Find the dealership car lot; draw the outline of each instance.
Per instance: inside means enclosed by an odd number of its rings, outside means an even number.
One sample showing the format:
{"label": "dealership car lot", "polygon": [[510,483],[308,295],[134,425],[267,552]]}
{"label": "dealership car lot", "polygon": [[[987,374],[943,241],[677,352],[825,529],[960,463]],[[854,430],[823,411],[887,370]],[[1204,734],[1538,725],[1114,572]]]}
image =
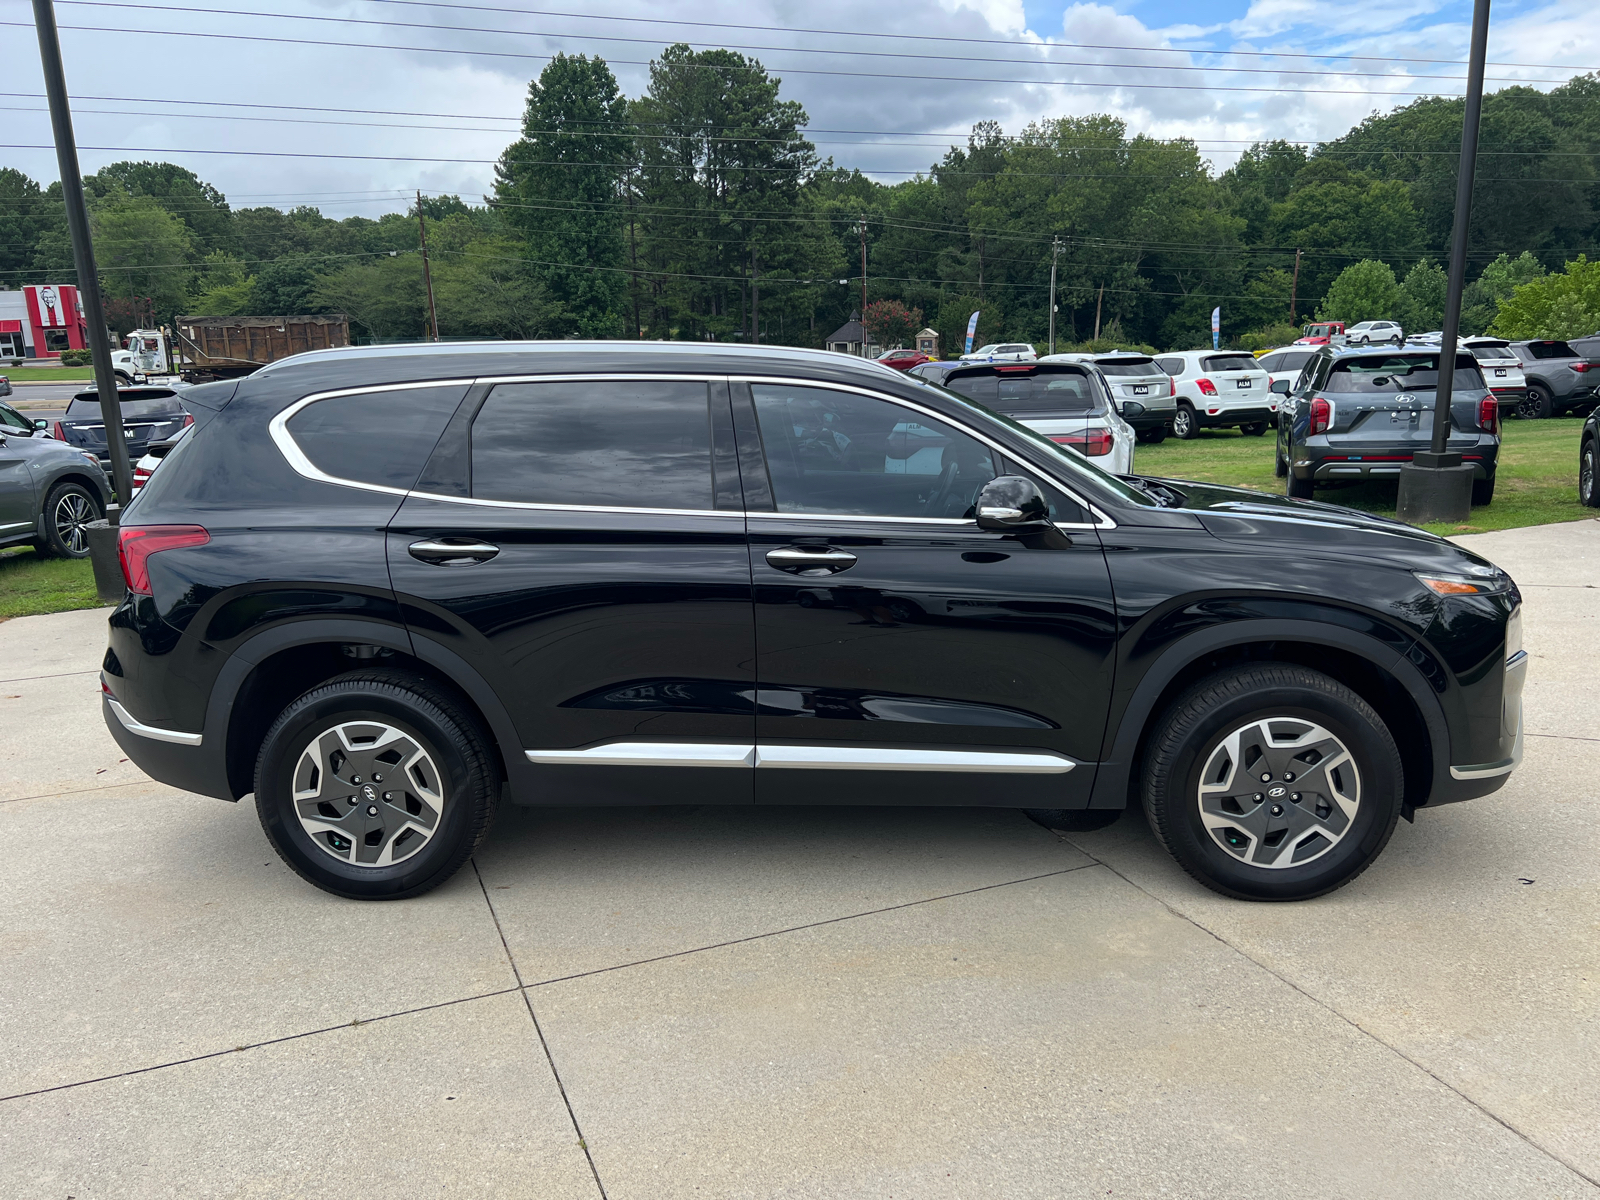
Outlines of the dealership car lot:
{"label": "dealership car lot", "polygon": [[1204,891],[1169,861],[1137,819],[1063,838],[997,809],[662,808],[539,811],[507,808],[468,872],[406,905],[357,905],[305,887],[271,853],[250,807],[193,797],[141,779],[101,725],[94,677],[106,642],[103,610],[0,623],[0,717],[63,733],[0,744],[0,882],[7,919],[0,969],[0,1195],[349,1194],[353,1169],[369,1194],[525,1194],[554,1197],[806,1196],[1588,1196],[1600,1194],[1600,950],[1600,882],[1589,674],[1600,639],[1600,521],[1461,539],[1514,574],[1526,597],[1527,759],[1503,792],[1402,823],[1386,855],[1349,888],[1305,905],[1241,905]]}

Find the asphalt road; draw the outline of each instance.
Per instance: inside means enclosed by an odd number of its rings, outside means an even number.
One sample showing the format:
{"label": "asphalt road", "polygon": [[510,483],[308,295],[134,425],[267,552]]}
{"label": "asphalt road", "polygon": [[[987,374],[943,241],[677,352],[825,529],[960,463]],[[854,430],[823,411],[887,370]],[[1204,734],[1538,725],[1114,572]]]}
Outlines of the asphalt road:
{"label": "asphalt road", "polygon": [[91,384],[81,381],[62,383],[23,383],[13,382],[13,394],[0,399],[21,411],[42,417],[45,413],[33,411],[44,403],[59,408],[74,395],[89,388]]}
{"label": "asphalt road", "polygon": [[106,732],[98,699],[106,610],[71,612],[0,623],[0,728],[48,728],[49,736],[0,738],[0,1196],[537,1196],[541,1200],[1084,1200],[1104,1196],[1210,1200],[1600,1200],[1600,852],[1592,667],[1600,653],[1600,520],[1459,538],[1510,571],[1524,592],[1528,670],[1526,759],[1501,792],[1401,822],[1382,858],[1349,887],[1307,904],[1243,904],[1206,892],[1161,851],[1138,812],[1097,833],[1059,837],[1004,809],[678,807],[506,809],[469,866],[439,890],[409,902],[363,905],[322,894],[293,876],[266,844],[253,807],[190,795],[145,779]]}

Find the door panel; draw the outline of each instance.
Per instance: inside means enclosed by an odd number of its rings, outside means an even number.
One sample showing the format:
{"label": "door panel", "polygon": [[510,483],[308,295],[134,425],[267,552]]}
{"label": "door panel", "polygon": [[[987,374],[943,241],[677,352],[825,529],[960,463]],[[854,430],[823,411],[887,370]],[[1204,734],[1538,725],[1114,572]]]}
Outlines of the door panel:
{"label": "door panel", "polygon": [[[1072,807],[1086,804],[1101,743],[1111,682],[1114,623],[1108,572],[1094,531],[1027,539],[979,530],[973,520],[783,512],[748,514],[757,647],[757,803],[889,803]],[[924,502],[966,509],[998,460],[992,451],[949,425],[912,414],[920,428],[947,441],[939,463],[925,462]],[[811,508],[816,497],[837,495],[847,482],[829,473],[812,493],[805,462],[774,467],[770,479],[776,507]],[[769,460],[785,441],[758,383],[754,405],[735,403],[736,421],[758,420]],[[876,436],[842,405],[828,427],[858,447]],[[938,494],[950,462],[965,481]],[[863,508],[879,494],[869,478],[856,497]],[[875,425],[893,429],[901,422],[885,416]],[[762,466],[746,462],[746,480]]]}
{"label": "door panel", "polygon": [[[721,411],[714,433],[707,433],[706,381],[584,381],[500,386],[460,428],[447,431],[435,458],[474,463],[473,496],[455,501],[413,493],[402,505],[389,533],[389,568],[409,626],[465,658],[491,685],[509,710],[522,744],[502,750],[531,759],[538,792],[518,799],[541,804],[750,803],[752,773],[730,746],[748,757],[753,740],[754,643],[744,520],[736,505],[712,507],[737,495],[711,477],[713,439],[733,463],[725,387],[710,388]],[[698,425],[686,429],[688,394],[698,389]],[[701,506],[675,510],[628,502],[654,499]],[[557,507],[562,494],[582,496],[582,506]],[[471,453],[446,443],[467,435]]]}

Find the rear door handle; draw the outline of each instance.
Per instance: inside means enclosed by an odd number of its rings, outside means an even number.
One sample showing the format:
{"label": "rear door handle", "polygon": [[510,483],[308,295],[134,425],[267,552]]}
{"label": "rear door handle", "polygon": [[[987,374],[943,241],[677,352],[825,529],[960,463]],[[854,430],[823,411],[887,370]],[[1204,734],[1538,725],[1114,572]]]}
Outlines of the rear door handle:
{"label": "rear door handle", "polygon": [[856,556],[848,552],[826,547],[811,548],[799,547],[787,547],[768,551],[765,557],[768,564],[776,569],[799,575],[816,575],[836,573],[851,568],[858,561]]}
{"label": "rear door handle", "polygon": [[463,565],[488,561],[499,553],[499,547],[490,544],[465,540],[440,539],[436,541],[426,540],[413,543],[408,547],[410,556],[433,565],[450,566]]}

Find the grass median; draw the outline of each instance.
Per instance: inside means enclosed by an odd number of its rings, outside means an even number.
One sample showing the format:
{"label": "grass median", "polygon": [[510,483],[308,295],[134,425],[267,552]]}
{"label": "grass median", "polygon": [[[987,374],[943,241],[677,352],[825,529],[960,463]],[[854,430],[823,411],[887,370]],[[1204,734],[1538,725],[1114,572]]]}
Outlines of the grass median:
{"label": "grass median", "polygon": [[80,371],[68,368],[28,368],[24,367],[8,368],[0,365],[0,375],[5,375],[14,383],[44,382],[55,383],[76,383],[87,382],[93,379],[92,372],[87,370]]}
{"label": "grass median", "polygon": [[31,548],[0,550],[0,619],[49,613],[100,606],[103,602],[97,596],[91,564],[87,559],[77,560],[46,558]]}
{"label": "grass median", "polygon": [[[1473,509],[1468,523],[1424,526],[1434,532],[1452,535],[1584,519],[1596,516],[1598,511],[1579,504],[1577,493],[1578,448],[1583,421],[1574,417],[1532,421],[1513,419],[1504,424],[1494,502]],[[1141,474],[1230,485],[1283,494],[1284,481],[1274,476],[1274,441],[1271,431],[1261,437],[1247,437],[1234,430],[1205,430],[1193,441],[1168,440],[1158,445],[1138,445],[1135,455],[1135,470]],[[1393,517],[1399,483],[1392,479],[1372,482],[1354,482],[1316,488],[1317,500]]]}

